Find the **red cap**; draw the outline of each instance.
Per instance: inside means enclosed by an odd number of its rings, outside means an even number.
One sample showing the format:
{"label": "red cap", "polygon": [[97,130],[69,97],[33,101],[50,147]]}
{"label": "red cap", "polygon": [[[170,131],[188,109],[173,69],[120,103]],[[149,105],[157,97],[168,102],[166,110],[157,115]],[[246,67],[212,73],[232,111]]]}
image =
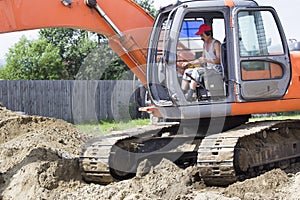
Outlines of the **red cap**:
{"label": "red cap", "polygon": [[207,24],[203,24],[199,26],[199,30],[194,34],[198,35],[202,35],[205,31],[211,31],[212,29],[210,28],[212,27]]}

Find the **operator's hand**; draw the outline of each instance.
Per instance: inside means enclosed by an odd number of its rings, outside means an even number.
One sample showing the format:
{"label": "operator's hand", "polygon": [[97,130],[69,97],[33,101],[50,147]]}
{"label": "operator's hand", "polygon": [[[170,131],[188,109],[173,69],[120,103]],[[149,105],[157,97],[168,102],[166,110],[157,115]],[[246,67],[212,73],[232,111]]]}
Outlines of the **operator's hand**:
{"label": "operator's hand", "polygon": [[208,62],[207,61],[204,57],[201,57],[198,59],[201,64],[204,63]]}
{"label": "operator's hand", "polygon": [[192,64],[189,62],[184,62],[183,64],[182,62],[182,67],[185,68],[187,68],[191,66]]}

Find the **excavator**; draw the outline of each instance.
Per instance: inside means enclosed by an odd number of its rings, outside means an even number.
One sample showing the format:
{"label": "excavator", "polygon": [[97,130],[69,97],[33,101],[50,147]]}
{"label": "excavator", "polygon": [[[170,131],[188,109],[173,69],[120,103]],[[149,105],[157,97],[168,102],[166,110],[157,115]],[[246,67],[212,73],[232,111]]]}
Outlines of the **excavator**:
{"label": "excavator", "polygon": [[[286,168],[300,161],[300,122],[295,120],[248,122],[249,117],[253,114],[296,111],[300,109],[300,51],[298,42],[289,44],[275,9],[269,6],[260,6],[253,0],[181,0],[174,4],[161,8],[155,19],[132,0],[112,0],[108,1],[86,0],[51,0],[47,1],[31,0],[0,0],[0,33],[43,28],[62,27],[78,28],[95,32],[106,36],[112,49],[118,54],[146,88],[151,104],[141,110],[150,113],[157,122],[146,128],[127,131],[117,134],[94,138],[83,146],[80,158],[81,173],[85,181],[106,184],[116,180],[122,180],[134,177],[140,163],[147,160],[154,166],[164,158],[171,160],[180,167],[196,166],[201,177],[207,185],[226,185],[258,175],[276,167]],[[212,27],[213,36],[221,42],[220,50],[222,71],[217,73],[208,67],[203,77],[204,82],[199,82],[193,100],[188,101],[181,87],[182,75],[182,63],[196,59],[202,55],[203,42],[200,37],[195,35],[200,25],[205,23]]]}

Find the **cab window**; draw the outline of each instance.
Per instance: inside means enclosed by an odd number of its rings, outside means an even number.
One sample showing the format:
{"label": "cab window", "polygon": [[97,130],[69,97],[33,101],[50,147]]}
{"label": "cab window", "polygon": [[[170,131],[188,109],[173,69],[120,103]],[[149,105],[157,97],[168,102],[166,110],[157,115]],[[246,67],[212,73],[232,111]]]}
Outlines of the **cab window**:
{"label": "cab window", "polygon": [[271,12],[267,11],[242,11],[238,13],[239,36],[240,57],[256,56],[279,55],[284,54],[284,50],[281,38],[275,21]]}

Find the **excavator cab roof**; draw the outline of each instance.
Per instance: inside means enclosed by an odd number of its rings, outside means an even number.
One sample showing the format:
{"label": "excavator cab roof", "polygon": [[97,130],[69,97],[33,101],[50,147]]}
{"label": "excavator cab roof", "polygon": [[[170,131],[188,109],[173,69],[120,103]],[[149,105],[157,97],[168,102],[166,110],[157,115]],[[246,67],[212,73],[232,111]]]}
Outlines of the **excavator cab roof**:
{"label": "excavator cab roof", "polygon": [[175,8],[180,5],[185,4],[187,5],[192,4],[197,4],[197,5],[202,7],[209,6],[209,7],[214,6],[235,5],[233,6],[243,6],[247,7],[252,6],[258,6],[257,2],[253,0],[198,0],[194,1],[188,0],[178,0],[175,4],[171,4],[161,8],[159,11],[162,12],[167,12]]}

